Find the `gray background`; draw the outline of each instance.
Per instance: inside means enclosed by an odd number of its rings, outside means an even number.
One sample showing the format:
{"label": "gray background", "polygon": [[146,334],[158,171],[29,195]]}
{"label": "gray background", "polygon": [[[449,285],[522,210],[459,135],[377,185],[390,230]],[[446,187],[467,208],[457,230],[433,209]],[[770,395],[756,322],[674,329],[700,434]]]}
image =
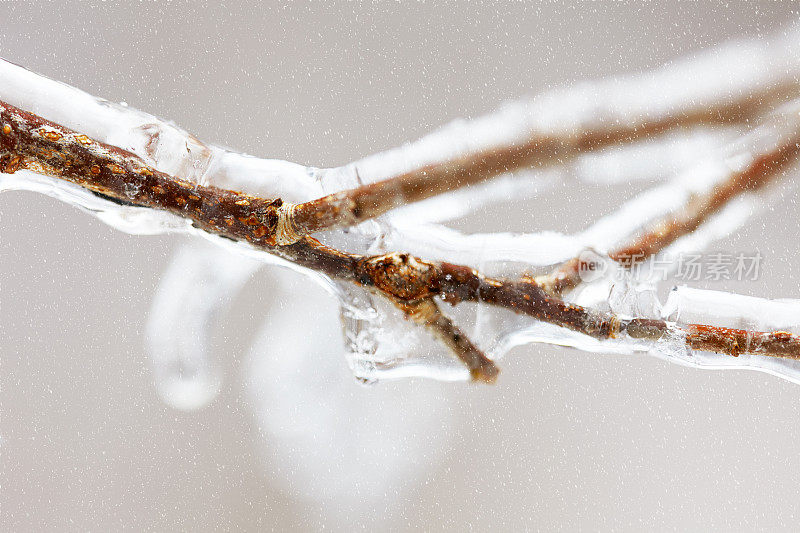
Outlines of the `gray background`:
{"label": "gray background", "polygon": [[[220,397],[206,410],[186,414],[164,406],[156,395],[141,337],[150,299],[177,237],[135,237],[116,232],[70,207],[29,192],[0,195],[0,528],[13,530],[224,529],[391,527],[395,529],[574,529],[793,528],[800,512],[800,387],[756,372],[700,372],[645,358],[594,355],[541,346],[516,349],[504,359],[502,378],[495,388],[422,382],[381,385],[367,394],[441,396],[440,410],[453,421],[420,475],[365,505],[337,510],[336,497],[325,502],[299,496],[276,481],[258,460],[260,441],[237,367],[257,327],[249,320],[270,298],[271,275],[259,277],[221,329],[230,374]],[[649,68],[734,36],[766,34],[796,17],[791,4],[609,4],[485,5],[464,2],[402,7],[394,4],[281,5],[232,3],[205,7],[187,4],[0,4],[0,56],[90,92],[173,120],[201,138],[250,153],[323,166],[335,165],[410,140],[451,119],[479,115],[510,99],[577,80]],[[731,250],[762,250],[766,272],[758,282],[726,287],[747,294],[797,297],[796,205],[789,199],[723,244]],[[574,230],[619,202],[618,191],[555,192],[535,215],[507,222],[510,228],[537,227]],[[331,392],[360,395],[357,385],[348,381]],[[336,489],[342,494],[365,489],[344,483]]]}

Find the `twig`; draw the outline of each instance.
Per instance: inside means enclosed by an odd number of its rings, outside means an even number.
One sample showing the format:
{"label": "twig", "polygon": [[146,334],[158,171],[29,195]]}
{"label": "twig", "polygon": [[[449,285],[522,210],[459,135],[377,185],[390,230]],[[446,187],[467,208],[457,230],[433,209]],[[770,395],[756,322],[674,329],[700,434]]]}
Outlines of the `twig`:
{"label": "twig", "polygon": [[[725,179],[705,193],[694,195],[678,210],[670,213],[653,223],[630,241],[609,252],[609,257],[627,268],[644,261],[668,247],[680,238],[693,232],[735,198],[744,193],[760,189],[780,178],[782,170],[795,161],[800,151],[800,99],[773,115],[759,128],[741,138],[735,146],[760,147],[762,151],[753,155],[751,160],[744,168],[731,170]],[[580,258],[573,258],[554,269],[551,273],[533,278],[535,282],[551,294],[559,295],[574,289],[581,283],[580,273],[589,267]],[[786,130],[769,143],[757,142],[759,137],[776,135],[775,128]]]}
{"label": "twig", "polygon": [[433,298],[426,298],[421,300],[409,301],[394,299],[395,305],[405,313],[411,320],[427,328],[431,334],[446,346],[462,361],[469,370],[473,381],[480,381],[488,383],[495,383],[499,370],[497,366],[489,359],[472,342],[441,310]]}
{"label": "twig", "polygon": [[621,122],[612,114],[577,131],[540,133],[518,143],[479,151],[455,158],[423,166],[385,180],[336,193],[291,207],[286,224],[296,238],[319,231],[350,227],[399,207],[490,179],[501,174],[525,168],[566,161],[586,152],[662,134],[672,129],[702,124],[727,124],[752,118],[764,109],[767,104],[784,96],[787,91],[796,89],[796,82],[788,82],[703,109],[679,108],[668,114],[648,117],[636,124]]}
{"label": "twig", "polygon": [[783,331],[765,332],[733,329],[699,324],[677,325],[665,321],[640,318],[625,318],[566,302],[548,293],[535,283],[522,281],[506,281],[484,277],[473,269],[460,265],[427,262],[407,254],[394,253],[378,256],[363,256],[342,253],[324,246],[311,238],[307,237],[294,245],[277,249],[279,255],[288,248],[292,250],[291,254],[283,256],[309,268],[374,289],[395,302],[416,304],[436,296],[453,305],[465,302],[483,303],[506,309],[601,340],[627,335],[632,338],[655,340],[670,332],[684,338],[687,347],[735,357],[747,353],[800,360],[800,337]]}
{"label": "twig", "polygon": [[735,357],[744,354],[754,354],[800,360],[800,337],[784,331],[763,332],[697,324],[690,324],[683,326],[673,325],[662,320],[642,319],[631,319],[622,323],[621,330],[626,332],[631,338],[656,340],[669,331],[673,331],[684,337],[687,346],[696,350],[725,354]]}
{"label": "twig", "polygon": [[11,173],[23,169],[60,178],[121,202],[168,211],[182,217],[191,219],[196,227],[237,240],[244,240],[260,246],[273,245],[280,241],[286,213],[281,199],[264,199],[242,193],[185,181],[154,169],[133,153],[97,141],[87,136],[0,101],[0,171]]}

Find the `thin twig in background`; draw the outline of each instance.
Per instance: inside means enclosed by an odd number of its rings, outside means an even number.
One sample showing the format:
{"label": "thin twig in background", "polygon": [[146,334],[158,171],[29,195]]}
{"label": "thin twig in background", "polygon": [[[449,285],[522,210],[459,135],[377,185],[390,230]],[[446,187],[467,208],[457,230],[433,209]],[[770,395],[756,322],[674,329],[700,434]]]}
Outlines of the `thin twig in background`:
{"label": "thin twig in background", "polygon": [[[783,170],[795,161],[800,151],[800,100],[786,105],[779,111],[767,117],[766,121],[731,146],[738,147],[756,147],[759,151],[747,154],[752,158],[743,168],[731,167],[726,178],[704,193],[692,195],[681,209],[669,213],[653,223],[638,235],[609,252],[609,257],[627,268],[644,261],[668,247],[680,238],[693,232],[735,198],[742,194],[760,189],[778,180]],[[589,267],[579,258],[573,258],[547,274],[533,278],[536,283],[552,294],[559,295],[574,289],[581,283],[580,272]],[[718,156],[723,164],[730,156],[722,149]],[[762,137],[768,137],[770,142],[763,142]]]}

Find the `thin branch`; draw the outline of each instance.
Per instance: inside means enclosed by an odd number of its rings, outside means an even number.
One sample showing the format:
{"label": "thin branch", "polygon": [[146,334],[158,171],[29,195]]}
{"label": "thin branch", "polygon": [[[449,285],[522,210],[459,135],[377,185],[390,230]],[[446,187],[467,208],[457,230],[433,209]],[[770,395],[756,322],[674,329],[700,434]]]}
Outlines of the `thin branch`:
{"label": "thin branch", "polygon": [[743,354],[752,354],[800,360],[800,337],[785,331],[762,332],[698,324],[690,324],[683,326],[672,325],[662,320],[642,319],[632,319],[622,323],[621,329],[633,338],[656,340],[669,331],[673,331],[684,337],[686,345],[692,349],[724,354],[736,357]]}
{"label": "thin branch", "polygon": [[[683,337],[688,348],[737,357],[743,353],[800,360],[800,337],[784,331],[765,332],[733,329],[700,324],[677,325],[665,321],[641,318],[627,318],[569,303],[549,293],[536,283],[523,281],[507,281],[485,277],[469,267],[445,263],[431,263],[406,254],[393,253],[380,256],[366,256],[350,255],[330,249],[308,237],[291,247],[293,256],[303,256],[306,266],[315,270],[315,260],[324,265],[337,264],[337,268],[326,270],[333,275],[342,274],[342,278],[375,289],[396,302],[421,302],[436,296],[453,305],[465,302],[484,303],[521,314],[601,340],[616,338],[625,335],[635,339],[656,340],[671,332]],[[343,257],[349,258],[349,266],[344,266]]]}
{"label": "thin branch", "polygon": [[658,135],[679,127],[685,128],[700,124],[727,124],[750,119],[765,109],[766,105],[796,89],[796,84],[788,82],[703,109],[677,109],[669,114],[652,117],[636,124],[617,121],[613,114],[580,130],[565,132],[538,133],[521,142],[476,152],[424,166],[385,180],[332,194],[318,199],[293,206],[286,224],[290,229],[289,235],[297,238],[315,232],[353,226],[399,207],[494,178],[498,175],[528,167],[542,166],[558,162],[562,163],[583,153]]}
{"label": "thin branch", "polygon": [[393,299],[395,305],[405,313],[412,321],[425,327],[430,331],[432,335],[449,348],[451,352],[459,358],[469,370],[473,381],[481,381],[487,383],[495,383],[499,370],[492,360],[487,358],[483,353],[441,310],[433,298],[426,298],[421,300],[409,301]]}
{"label": "thin branch", "polygon": [[191,220],[200,229],[234,239],[247,241],[259,246],[270,246],[281,240],[281,233],[286,212],[281,199],[264,199],[242,193],[185,181],[154,169],[135,154],[95,140],[87,136],[0,101],[0,171],[11,173],[23,169],[59,178],[74,183],[97,193],[125,203],[163,210]]}
{"label": "thin branch", "polygon": [[[704,193],[691,196],[685,205],[654,222],[628,242],[609,252],[609,257],[627,268],[645,261],[680,239],[696,230],[712,216],[720,211],[731,201],[742,194],[758,190],[779,179],[786,168],[795,161],[800,153],[800,101],[796,101],[779,112],[773,114],[767,122],[759,127],[770,136],[775,136],[775,128],[785,129],[788,122],[790,132],[785,132],[769,143],[759,142],[759,129],[744,136],[735,146],[760,147],[762,152],[753,154],[749,163],[743,169],[732,168],[725,179]],[[537,277],[533,280],[551,294],[559,295],[574,289],[581,283],[580,273],[589,267],[577,257],[562,264],[548,274]],[[722,153],[720,159],[728,159]],[[702,172],[702,167],[698,167],[698,172]]]}

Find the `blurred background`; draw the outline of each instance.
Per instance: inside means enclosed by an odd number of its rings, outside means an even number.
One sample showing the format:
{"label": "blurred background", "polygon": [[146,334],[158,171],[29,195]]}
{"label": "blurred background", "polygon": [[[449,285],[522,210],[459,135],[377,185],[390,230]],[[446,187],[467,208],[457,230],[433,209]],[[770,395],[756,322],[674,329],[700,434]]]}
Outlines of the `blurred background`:
{"label": "blurred background", "polygon": [[[502,360],[502,377],[494,388],[413,380],[362,387],[352,379],[343,358],[335,302],[295,273],[274,270],[258,273],[213,334],[227,376],[219,397],[206,409],[188,413],[165,406],[157,395],[143,338],[151,298],[172,251],[186,237],[131,237],[55,200],[27,192],[0,195],[0,527],[4,530],[93,530],[368,529],[518,530],[523,529],[792,529],[800,513],[800,387],[761,373],[692,370],[647,357],[604,356],[539,345],[517,348]],[[202,7],[195,4],[19,3],[0,3],[0,57],[94,94],[172,120],[204,140],[256,155],[330,167],[414,139],[449,120],[487,113],[505,101],[581,80],[652,68],[734,37],[770,35],[798,18],[796,3],[519,4],[454,2],[404,7],[391,3],[292,4],[231,2]],[[761,279],[715,287],[751,295],[797,298],[796,201],[789,196],[719,246],[736,251],[760,250],[764,257]],[[621,202],[621,191],[597,188],[550,192],[535,213],[515,211],[508,228],[575,231]],[[309,294],[303,303],[289,297],[298,286]],[[478,219],[464,222],[464,229],[481,229]]]}

